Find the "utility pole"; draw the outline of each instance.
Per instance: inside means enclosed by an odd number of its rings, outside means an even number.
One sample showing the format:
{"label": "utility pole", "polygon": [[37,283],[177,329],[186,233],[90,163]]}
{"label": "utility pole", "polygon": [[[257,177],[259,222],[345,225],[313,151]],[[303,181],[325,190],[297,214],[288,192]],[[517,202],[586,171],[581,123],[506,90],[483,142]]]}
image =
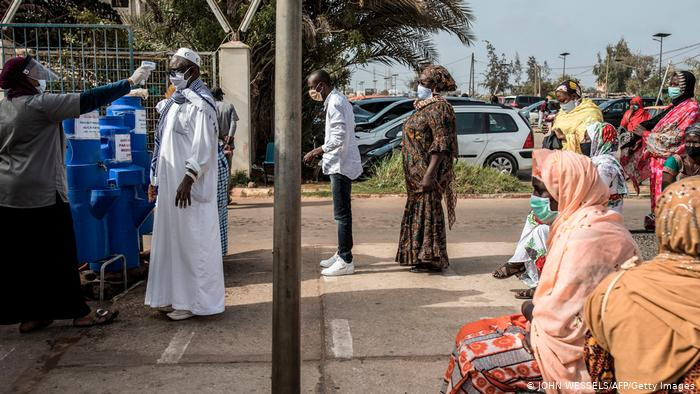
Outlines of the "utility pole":
{"label": "utility pole", "polygon": [[376,68],[373,68],[373,82],[374,94],[376,94],[377,88]]}
{"label": "utility pole", "polygon": [[570,53],[566,52],[564,52],[559,55],[559,56],[562,60],[563,58],[563,68],[562,81],[566,76],[566,57],[570,55]]}
{"label": "utility pole", "polygon": [[394,94],[394,96],[398,96],[397,85],[397,80],[398,74],[394,73],[396,74],[392,74],[392,83]]}
{"label": "utility pole", "polygon": [[300,393],[301,346],[300,341],[301,203],[301,143],[302,51],[301,47],[302,17],[302,0],[279,0],[276,4],[275,93],[274,115],[275,119],[275,185],[273,237],[273,292],[272,391],[276,393]]}
{"label": "utility pole", "polygon": [[605,97],[608,98],[609,98],[609,62],[610,54],[608,53],[606,57],[607,57],[606,62],[606,80],[605,85],[606,83],[605,92]]}
{"label": "utility pole", "polygon": [[474,73],[475,59],[474,53],[472,53],[471,56],[470,66],[469,81],[469,96],[472,97],[475,95],[474,77]]}

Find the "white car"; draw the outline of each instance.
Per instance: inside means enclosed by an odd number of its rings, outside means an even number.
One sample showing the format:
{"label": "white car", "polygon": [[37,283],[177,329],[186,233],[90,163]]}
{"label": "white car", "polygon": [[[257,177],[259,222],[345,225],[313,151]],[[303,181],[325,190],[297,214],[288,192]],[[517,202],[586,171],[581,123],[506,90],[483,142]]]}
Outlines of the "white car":
{"label": "white car", "polygon": [[[532,170],[532,154],[534,147],[534,138],[531,127],[516,110],[499,105],[491,104],[481,104],[479,105],[455,106],[457,125],[459,152],[459,158],[472,165],[489,166],[497,169],[502,172],[515,175],[519,171]],[[362,132],[356,133],[361,154],[365,163],[365,156],[370,152],[388,143],[398,135],[405,120],[410,114],[405,115],[368,132]]]}

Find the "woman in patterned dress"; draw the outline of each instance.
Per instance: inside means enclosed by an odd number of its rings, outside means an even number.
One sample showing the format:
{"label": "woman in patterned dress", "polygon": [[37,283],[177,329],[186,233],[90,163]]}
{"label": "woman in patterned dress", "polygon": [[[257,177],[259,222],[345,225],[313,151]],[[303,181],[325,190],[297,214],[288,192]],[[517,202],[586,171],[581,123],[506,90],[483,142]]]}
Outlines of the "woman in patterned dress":
{"label": "woman in patterned dress", "polygon": [[614,126],[608,123],[598,122],[590,125],[587,129],[588,136],[591,141],[591,158],[597,169],[599,175],[603,181],[609,188],[609,195],[608,208],[616,211],[622,215],[624,198],[628,195],[628,190],[623,167],[615,156],[619,146],[618,133]]}
{"label": "woman in patterned dress", "polygon": [[[614,392],[612,384],[616,382],[635,382],[642,388],[620,386],[619,392],[685,392],[700,392],[700,225],[700,178],[694,176],[672,184],[660,196],[656,210],[657,224],[656,233],[659,243],[659,255],[650,261],[640,265],[634,260],[622,265],[622,270],[607,277],[593,290],[585,305],[583,316],[588,330],[586,337],[586,364],[592,380],[600,388],[599,392]],[[659,383],[676,385],[673,390],[659,387]]]}
{"label": "woman in patterned dress", "polygon": [[437,93],[456,90],[455,81],[443,66],[429,65],[421,71],[418,98],[415,103],[416,112],[405,121],[403,128],[402,154],[407,193],[407,201],[403,217],[396,261],[401,265],[412,266],[411,272],[439,272],[448,267],[449,263],[446,245],[446,230],[442,199],[445,199],[450,229],[455,221],[456,194],[454,188],[454,162],[458,155],[455,114],[452,106]]}
{"label": "woman in patterned dress", "polygon": [[[684,142],[686,129],[691,125],[696,122],[700,114],[700,106],[694,97],[696,78],[691,72],[685,71],[675,72],[669,83],[669,96],[673,103],[668,109],[647,122],[643,122],[636,132],[642,135],[645,148],[644,154],[640,164],[649,168],[639,168],[640,172],[650,171],[651,212],[645,219],[645,228],[652,231],[655,227],[654,213],[658,197],[661,193],[662,189],[664,163],[671,155],[683,153],[685,149]],[[643,127],[653,127],[652,132],[644,131]]]}
{"label": "woman in patterned dress", "polygon": [[[442,389],[442,393],[485,393],[530,391],[542,388],[541,383],[584,384],[590,380],[583,358],[585,326],[582,321],[582,311],[587,296],[604,277],[637,253],[636,245],[624,225],[622,215],[604,208],[608,201],[608,190],[601,180],[591,160],[583,155],[564,151],[537,150],[533,154],[533,185],[536,197],[548,200],[548,209],[559,213],[550,230],[547,259],[533,300],[523,303],[522,314],[478,321],[463,326],[455,341],[455,348],[449,362]],[[547,392],[556,392],[555,387],[546,385]]]}

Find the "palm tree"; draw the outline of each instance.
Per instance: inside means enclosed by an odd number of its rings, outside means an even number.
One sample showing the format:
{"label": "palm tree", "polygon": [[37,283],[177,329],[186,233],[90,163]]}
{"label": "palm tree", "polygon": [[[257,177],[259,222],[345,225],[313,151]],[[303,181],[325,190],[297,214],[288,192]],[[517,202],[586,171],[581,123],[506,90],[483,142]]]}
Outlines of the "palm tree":
{"label": "palm tree", "polygon": [[[349,67],[376,62],[387,64],[396,63],[418,69],[420,63],[437,61],[438,55],[431,35],[440,32],[454,34],[466,46],[474,39],[471,28],[474,17],[470,7],[461,0],[306,0],[303,4],[303,72],[306,76],[314,70],[323,68],[331,72],[339,85],[346,83],[351,75]],[[141,16],[127,19],[135,28],[137,46],[152,50],[173,49],[180,45],[187,45],[200,50],[215,50],[224,37],[208,7],[202,7],[202,0],[146,0],[148,12]],[[257,141],[257,151],[262,154],[266,142],[272,140],[273,128],[275,8],[273,0],[263,0],[248,33],[241,38],[251,49],[251,96],[253,142]],[[249,0],[222,0],[221,5],[234,27],[239,24],[249,4]],[[312,139],[311,124],[314,106],[306,97],[304,103],[304,121],[305,143],[309,144]]]}

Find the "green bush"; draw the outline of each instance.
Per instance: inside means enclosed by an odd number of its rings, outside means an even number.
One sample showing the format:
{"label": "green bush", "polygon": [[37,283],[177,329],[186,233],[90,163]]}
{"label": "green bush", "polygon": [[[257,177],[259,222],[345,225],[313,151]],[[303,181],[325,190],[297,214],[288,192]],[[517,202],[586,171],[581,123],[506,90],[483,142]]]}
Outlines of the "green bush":
{"label": "green bush", "polygon": [[[494,169],[475,166],[466,164],[462,161],[458,161],[455,166],[456,188],[458,194],[484,194],[529,192],[532,188],[513,176],[502,173]],[[362,193],[394,194],[406,192],[401,155],[397,153],[381,162],[374,168],[372,177],[361,183],[357,184],[356,191]]]}
{"label": "green bush", "polygon": [[232,187],[247,187],[250,180],[246,173],[242,171],[239,170],[232,174],[230,180],[230,185],[232,185]]}

